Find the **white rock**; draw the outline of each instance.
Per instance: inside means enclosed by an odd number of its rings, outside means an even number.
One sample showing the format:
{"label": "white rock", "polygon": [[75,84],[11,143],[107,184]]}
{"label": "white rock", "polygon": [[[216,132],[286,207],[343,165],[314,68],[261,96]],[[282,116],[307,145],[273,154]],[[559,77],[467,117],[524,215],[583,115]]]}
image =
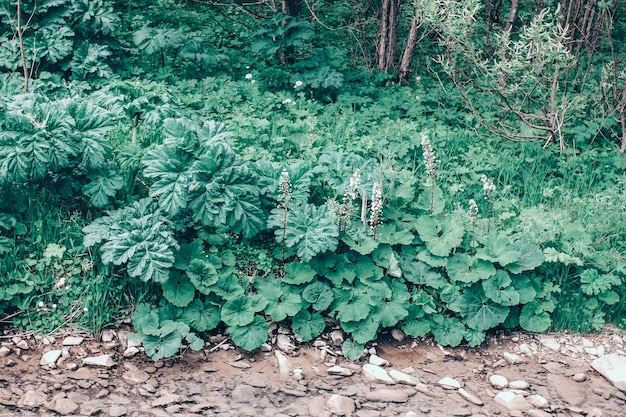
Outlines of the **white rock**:
{"label": "white rock", "polygon": [[391,378],[398,383],[403,384],[410,385],[414,386],[420,383],[420,380],[416,377],[410,375],[406,373],[393,369],[388,372],[388,373]]}
{"label": "white rock", "polygon": [[84,340],[84,339],[85,338],[81,337],[70,336],[65,338],[64,339],[62,343],[63,346],[76,346],[81,344]]}
{"label": "white rock", "polygon": [[101,341],[105,343],[107,343],[112,342],[115,338],[115,331],[111,329],[106,329],[102,332],[101,337]]}
{"label": "white rock", "polygon": [[20,349],[27,350],[29,349],[29,346],[26,340],[22,339],[16,343],[16,347]]}
{"label": "white rock", "polygon": [[605,355],[605,347],[602,345],[601,345],[597,347],[597,354],[600,358],[601,357]]}
{"label": "white rock", "polygon": [[288,336],[284,334],[279,334],[277,337],[276,342],[276,346],[282,351],[288,354],[290,354],[295,350],[296,346],[293,344]]}
{"label": "white rock", "polygon": [[133,347],[129,347],[124,350],[123,355],[125,357],[131,357],[138,353],[140,351],[138,347],[137,347],[131,346]]}
{"label": "white rock", "polygon": [[585,373],[578,373],[574,375],[573,375],[572,379],[577,382],[583,382],[587,380],[587,377]]}
{"label": "white rock", "polygon": [[538,336],[537,338],[542,345],[552,350],[557,352],[560,351],[561,346],[559,342],[556,338],[549,336]]}
{"label": "white rock", "polygon": [[507,352],[503,352],[503,358],[510,364],[517,364],[522,363],[524,362],[523,358],[519,355]]}
{"label": "white rock", "polygon": [[531,417],[552,417],[553,415],[542,410],[538,409],[533,409],[525,411],[526,414]]}
{"label": "white rock", "polygon": [[492,385],[493,386],[498,389],[503,389],[507,387],[508,385],[508,381],[506,377],[499,375],[495,374],[490,376],[489,380]]}
{"label": "white rock", "polygon": [[460,395],[468,401],[474,404],[481,406],[485,403],[484,402],[474,395],[468,392],[464,389],[459,387],[458,391]]}
{"label": "white rock", "polygon": [[381,366],[389,366],[389,362],[386,360],[380,357],[375,354],[371,354],[369,358],[369,363],[374,365]]}
{"label": "white rock", "polygon": [[533,408],[531,404],[527,402],[525,398],[521,395],[512,392],[506,391],[502,391],[497,394],[495,398],[495,402],[511,410],[525,411]]}
{"label": "white rock", "polygon": [[535,353],[531,346],[525,343],[519,345],[519,351],[524,354],[531,355]]}
{"label": "white rock", "polygon": [[65,358],[69,358],[71,356],[69,348],[65,347],[63,347],[62,350],[62,357]]}
{"label": "white rock", "polygon": [[333,394],[326,402],[326,406],[330,412],[336,415],[341,416],[352,415],[356,408],[355,402],[351,398],[337,394]]}
{"label": "white rock", "polygon": [[402,390],[392,389],[380,389],[378,390],[374,390],[366,393],[365,398],[370,401],[384,402],[405,403],[408,399],[408,394]]}
{"label": "white rock", "polygon": [[51,350],[43,354],[40,360],[40,365],[45,366],[47,366],[51,364],[55,364],[62,354],[62,350]]}
{"label": "white rock", "polygon": [[21,407],[32,408],[39,407],[47,401],[47,397],[45,393],[38,391],[29,390],[25,392],[17,403],[18,407],[23,408]]}
{"label": "white rock", "polygon": [[1,346],[3,347],[0,347],[0,358],[2,358],[6,357],[11,353],[11,349],[5,346]]}
{"label": "white rock", "polygon": [[527,402],[529,402],[533,407],[538,408],[547,408],[549,404],[547,399],[540,395],[536,394],[526,397]]}
{"label": "white rock", "polygon": [[261,345],[260,350],[263,352],[271,352],[272,350],[272,346],[270,344],[266,343],[265,343]]}
{"label": "white rock", "polygon": [[525,390],[529,388],[529,384],[527,381],[521,380],[515,380],[517,381],[513,381],[509,382],[509,387],[515,390]]}
{"label": "white rock", "polygon": [[88,357],[83,359],[83,365],[87,365],[101,367],[110,368],[116,365],[115,363],[108,354],[104,354],[96,357]]}
{"label": "white rock", "polygon": [[597,359],[592,362],[592,367],[603,376],[612,384],[621,391],[626,392],[626,357],[618,354],[608,354]]}
{"label": "white rock", "polygon": [[278,361],[279,369],[280,376],[284,378],[289,376],[291,371],[291,364],[287,357],[280,351],[279,350],[275,350],[275,357],[276,355]]}
{"label": "white rock", "polygon": [[331,367],[327,369],[327,373],[330,375],[335,375],[344,376],[348,377],[353,375],[353,371],[349,369],[339,366],[336,365]]}
{"label": "white rock", "polygon": [[42,343],[45,345],[50,345],[54,343],[55,343],[56,339],[52,336],[49,335],[42,338]]}
{"label": "white rock", "polygon": [[391,330],[391,335],[396,341],[401,342],[403,341],[406,335],[405,334],[402,330],[395,328]]}
{"label": "white rock", "polygon": [[342,344],[344,340],[343,333],[339,330],[335,330],[330,333],[331,340],[333,344],[333,345],[338,346]]}
{"label": "white rock", "polygon": [[582,338],[582,344],[584,348],[591,348],[593,347],[593,343],[589,340],[585,338]]}
{"label": "white rock", "polygon": [[438,381],[439,386],[440,385],[446,389],[457,389],[461,388],[461,384],[456,380],[450,377],[445,377]]}
{"label": "white rock", "polygon": [[365,364],[362,368],[362,372],[364,377],[370,380],[382,382],[388,384],[395,384],[395,382],[390,376],[386,370],[379,366],[371,364]]}

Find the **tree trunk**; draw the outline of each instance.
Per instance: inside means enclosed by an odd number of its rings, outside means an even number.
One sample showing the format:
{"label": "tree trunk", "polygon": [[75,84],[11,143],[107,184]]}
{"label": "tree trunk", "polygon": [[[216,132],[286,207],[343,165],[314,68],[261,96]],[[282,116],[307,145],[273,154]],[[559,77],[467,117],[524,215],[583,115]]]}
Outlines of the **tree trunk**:
{"label": "tree trunk", "polygon": [[378,69],[382,72],[386,72],[394,66],[395,60],[397,42],[398,16],[401,0],[383,0],[382,5],[380,21],[380,27],[377,53]]}
{"label": "tree trunk", "polygon": [[421,15],[416,7],[415,9],[407,42],[401,61],[399,73],[399,80],[402,81],[407,80],[410,73],[411,65],[418,39],[418,32],[422,22],[421,19]]}
{"label": "tree trunk", "polygon": [[297,16],[298,14],[298,5],[297,0],[282,0],[282,5],[281,10],[283,14],[291,16]]}
{"label": "tree trunk", "polygon": [[514,24],[516,20],[518,15],[519,5],[519,0],[512,0],[511,4],[511,8],[507,22],[507,25],[505,30],[510,34],[512,30]]}

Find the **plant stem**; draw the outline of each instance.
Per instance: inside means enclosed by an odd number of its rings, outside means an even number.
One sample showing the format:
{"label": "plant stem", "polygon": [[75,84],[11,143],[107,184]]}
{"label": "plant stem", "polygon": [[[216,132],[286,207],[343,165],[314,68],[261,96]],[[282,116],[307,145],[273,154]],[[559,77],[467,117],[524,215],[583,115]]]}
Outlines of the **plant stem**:
{"label": "plant stem", "polygon": [[21,0],[18,0],[16,10],[17,17],[16,15],[17,26],[16,30],[19,42],[20,53],[21,57],[24,77],[24,92],[27,93],[29,92],[29,73],[27,64],[24,46],[23,33],[23,29],[21,25]]}

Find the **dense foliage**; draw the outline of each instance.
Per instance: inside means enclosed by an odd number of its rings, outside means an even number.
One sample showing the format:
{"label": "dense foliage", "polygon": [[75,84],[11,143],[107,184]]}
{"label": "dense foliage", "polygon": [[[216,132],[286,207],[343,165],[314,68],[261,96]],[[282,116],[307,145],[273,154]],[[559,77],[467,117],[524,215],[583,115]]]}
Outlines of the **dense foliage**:
{"label": "dense foliage", "polygon": [[480,346],[489,330],[519,328],[538,333],[549,329],[600,330],[606,321],[626,326],[625,304],[626,110],[625,8],[619,1],[589,1],[590,14],[578,15],[574,0],[565,11],[554,1],[532,2],[506,10],[500,2],[420,0],[402,5],[398,16],[389,15],[391,0],[365,3],[313,1],[308,9],[290,0],[253,6],[207,2],[36,1],[1,1],[0,28],[0,196],[0,314],[5,322],[46,333],[71,324],[96,332],[131,313],[136,337],[154,360],[173,355],[183,346],[201,350],[205,335],[226,330],[236,345],[251,351],[266,342],[271,321],[292,329],[303,343],[315,339],[327,328],[340,328],[349,336],[343,346],[346,357],[359,359],[365,345],[395,327],[414,337],[432,335],[439,344]]}

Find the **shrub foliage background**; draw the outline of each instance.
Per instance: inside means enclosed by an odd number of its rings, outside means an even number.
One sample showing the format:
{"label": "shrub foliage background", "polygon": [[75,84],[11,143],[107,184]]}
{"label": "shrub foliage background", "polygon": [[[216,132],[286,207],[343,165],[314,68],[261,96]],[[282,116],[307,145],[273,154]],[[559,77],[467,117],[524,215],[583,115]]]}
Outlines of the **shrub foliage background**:
{"label": "shrub foliage background", "polygon": [[[330,327],[339,326],[349,337],[343,347],[347,357],[358,359],[365,345],[393,327],[415,337],[431,334],[442,345],[480,345],[489,330],[520,328],[537,333],[553,328],[599,330],[608,321],[624,327],[626,167],[626,73],[623,38],[626,12],[622,1],[585,1],[587,13],[579,13],[582,2],[529,2],[510,11],[502,2],[421,0],[400,5],[399,0],[374,1],[366,7],[348,2],[313,1],[313,9],[289,0],[247,6],[193,2],[43,1],[3,1],[0,22],[0,194],[0,321],[44,333],[75,325],[96,333],[128,313],[148,355],[155,359],[175,355],[182,346],[200,350],[208,333],[227,330],[234,343],[249,351],[266,342],[271,321],[291,328],[304,343]],[[402,7],[399,16],[389,16],[390,4]]]}

